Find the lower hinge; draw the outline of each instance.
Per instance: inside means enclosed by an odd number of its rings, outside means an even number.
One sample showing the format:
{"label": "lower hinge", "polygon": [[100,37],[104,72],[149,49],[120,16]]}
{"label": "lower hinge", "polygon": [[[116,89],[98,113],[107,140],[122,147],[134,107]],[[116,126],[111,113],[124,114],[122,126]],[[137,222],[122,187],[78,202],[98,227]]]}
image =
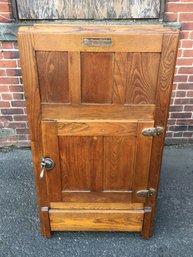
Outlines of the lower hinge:
{"label": "lower hinge", "polygon": [[156,194],[156,190],[152,188],[149,189],[136,191],[138,192],[135,194],[139,197],[150,197],[155,195]]}
{"label": "lower hinge", "polygon": [[164,130],[164,128],[162,127],[157,126],[157,127],[148,128],[144,128],[142,131],[142,135],[145,136],[159,136],[163,134]]}

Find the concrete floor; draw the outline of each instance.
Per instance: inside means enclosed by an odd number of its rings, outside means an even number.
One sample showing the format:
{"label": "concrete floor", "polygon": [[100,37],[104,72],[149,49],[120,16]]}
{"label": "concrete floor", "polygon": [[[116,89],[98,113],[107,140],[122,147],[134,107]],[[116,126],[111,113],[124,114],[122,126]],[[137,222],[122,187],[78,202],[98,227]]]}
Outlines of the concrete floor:
{"label": "concrete floor", "polygon": [[45,239],[40,235],[39,226],[39,221],[37,213],[36,199],[30,150],[15,150],[8,152],[0,152],[0,220],[0,257],[25,257],[29,256],[40,257],[73,257],[77,256],[82,257],[139,257],[163,257],[189,257],[193,256],[193,147],[176,148],[174,147],[166,147],[164,153],[161,181],[157,213],[157,217],[154,236],[148,241],[142,240],[138,233],[98,232],[72,232],[54,233],[51,239]]}

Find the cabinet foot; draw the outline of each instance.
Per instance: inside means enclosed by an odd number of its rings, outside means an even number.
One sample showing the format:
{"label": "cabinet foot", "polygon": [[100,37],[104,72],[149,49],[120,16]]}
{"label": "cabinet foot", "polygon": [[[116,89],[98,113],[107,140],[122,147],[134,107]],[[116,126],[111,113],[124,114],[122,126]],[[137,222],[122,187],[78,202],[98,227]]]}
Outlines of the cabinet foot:
{"label": "cabinet foot", "polygon": [[41,207],[40,211],[40,215],[41,231],[42,235],[47,238],[51,238],[50,220],[49,217],[49,208],[47,207]]}

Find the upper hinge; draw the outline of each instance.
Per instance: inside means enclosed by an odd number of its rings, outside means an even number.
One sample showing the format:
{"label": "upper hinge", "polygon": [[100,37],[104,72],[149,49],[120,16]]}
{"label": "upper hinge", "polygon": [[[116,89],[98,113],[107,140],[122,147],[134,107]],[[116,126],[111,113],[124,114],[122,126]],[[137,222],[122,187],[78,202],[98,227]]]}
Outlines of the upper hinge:
{"label": "upper hinge", "polygon": [[155,195],[156,194],[156,190],[152,188],[149,189],[137,191],[136,195],[139,197],[150,197]]}
{"label": "upper hinge", "polygon": [[145,136],[159,136],[163,134],[164,130],[164,128],[162,127],[156,126],[158,127],[148,128],[144,128],[142,131],[142,135]]}

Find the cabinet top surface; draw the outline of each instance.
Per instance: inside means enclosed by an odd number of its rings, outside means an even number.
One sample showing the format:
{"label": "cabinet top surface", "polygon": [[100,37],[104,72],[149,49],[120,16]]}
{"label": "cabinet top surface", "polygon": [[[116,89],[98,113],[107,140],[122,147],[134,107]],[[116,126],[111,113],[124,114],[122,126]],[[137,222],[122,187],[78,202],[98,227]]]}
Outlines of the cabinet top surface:
{"label": "cabinet top surface", "polygon": [[82,34],[97,33],[104,34],[108,33],[113,34],[139,34],[145,32],[145,33],[162,34],[175,34],[179,33],[179,29],[174,27],[169,27],[161,25],[107,25],[95,25],[91,24],[87,25],[58,24],[48,24],[50,25],[42,24],[36,24],[32,26],[23,26],[19,28],[19,33],[22,32],[30,32],[28,31],[35,33],[57,33],[72,34],[70,33]]}

